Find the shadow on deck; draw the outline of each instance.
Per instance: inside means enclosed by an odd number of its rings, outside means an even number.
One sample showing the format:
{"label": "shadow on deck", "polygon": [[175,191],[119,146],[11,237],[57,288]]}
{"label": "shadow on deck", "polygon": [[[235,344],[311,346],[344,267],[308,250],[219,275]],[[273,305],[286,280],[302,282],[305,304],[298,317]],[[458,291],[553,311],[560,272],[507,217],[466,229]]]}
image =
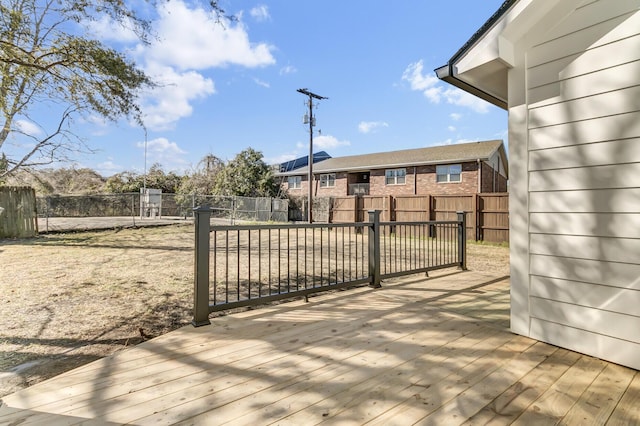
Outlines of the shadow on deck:
{"label": "shadow on deck", "polygon": [[298,301],[216,318],[210,326],[196,328],[188,326],[5,397],[0,412],[0,423],[125,424],[292,424],[419,424],[556,423],[631,424],[639,422],[640,377],[637,371],[509,333],[509,278],[450,270],[432,274],[431,279],[416,275],[383,282],[382,289],[361,288],[313,297],[308,303]]}

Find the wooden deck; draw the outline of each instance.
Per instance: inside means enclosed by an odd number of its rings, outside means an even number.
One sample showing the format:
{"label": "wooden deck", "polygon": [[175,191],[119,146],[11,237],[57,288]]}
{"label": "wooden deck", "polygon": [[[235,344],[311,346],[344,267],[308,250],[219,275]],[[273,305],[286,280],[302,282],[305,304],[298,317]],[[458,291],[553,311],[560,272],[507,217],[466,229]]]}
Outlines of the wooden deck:
{"label": "wooden deck", "polygon": [[472,272],[444,271],[427,279],[419,275],[384,282],[382,289],[363,288],[313,297],[309,303],[299,301],[217,318],[209,327],[186,327],[5,397],[0,412],[0,424],[203,424],[264,425],[353,424],[407,425],[416,423],[445,425],[462,424],[624,424],[640,424],[640,372],[508,333],[509,279]]}

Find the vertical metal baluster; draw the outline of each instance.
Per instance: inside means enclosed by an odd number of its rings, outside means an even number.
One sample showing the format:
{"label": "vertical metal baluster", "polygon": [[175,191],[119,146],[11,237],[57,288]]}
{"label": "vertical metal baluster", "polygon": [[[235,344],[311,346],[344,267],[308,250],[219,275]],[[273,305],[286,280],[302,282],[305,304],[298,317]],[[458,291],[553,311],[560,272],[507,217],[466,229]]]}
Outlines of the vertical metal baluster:
{"label": "vertical metal baluster", "polygon": [[237,230],[236,234],[237,250],[237,257],[236,255],[237,263],[237,291],[236,300],[241,300],[241,296],[240,275],[241,246],[240,241],[240,230]]}
{"label": "vertical metal baluster", "polygon": [[290,253],[290,228],[287,228],[287,292],[289,293],[291,292],[290,287],[290,258],[291,260]]}
{"label": "vertical metal baluster", "polygon": [[362,275],[358,267],[358,227],[354,227],[354,229],[355,235],[354,233],[355,243],[354,245],[355,249],[355,267],[356,275],[359,279]]}
{"label": "vertical metal baluster", "polygon": [[262,244],[262,236],[261,234],[262,228],[258,229],[258,297],[262,297],[262,279],[261,272],[262,256],[261,252]]}
{"label": "vertical metal baluster", "polygon": [[350,225],[347,229],[349,230],[349,238],[348,236],[349,242],[349,280],[351,280],[353,279],[352,274],[352,263],[351,259],[352,255],[352,244],[351,231],[352,227]]}
{"label": "vertical metal baluster", "polygon": [[217,231],[214,230],[213,233],[214,238],[213,243],[213,300],[213,304],[216,305],[217,303]]}
{"label": "vertical metal baluster", "polygon": [[251,289],[252,285],[251,278],[251,230],[247,230],[248,238],[248,245],[247,249],[248,263],[248,276],[247,278],[248,296],[249,301],[251,298]]}
{"label": "vertical metal baluster", "polygon": [[271,259],[272,251],[272,233],[270,228],[268,231],[268,294],[271,295],[272,293],[272,263]]}
{"label": "vertical metal baluster", "polygon": [[323,240],[323,228],[320,228],[320,286],[323,286],[324,270],[323,271],[324,265],[324,261],[323,257],[324,253]]}
{"label": "vertical metal baluster", "polygon": [[225,302],[229,304],[229,281],[228,277],[229,275],[229,231],[225,231],[225,254],[226,258],[225,263]]}
{"label": "vertical metal baluster", "polygon": [[387,271],[386,258],[386,233],[388,230],[388,226],[386,225],[381,225],[380,227],[381,237],[380,235],[381,249],[380,247],[381,257],[380,261],[381,263],[381,273],[386,275]]}
{"label": "vertical metal baluster", "polygon": [[[335,233],[333,238],[333,242],[335,246],[333,250],[336,260],[336,284],[338,281],[338,228],[334,228]],[[344,268],[341,269],[344,271]]]}
{"label": "vertical metal baluster", "polygon": [[304,283],[305,289],[307,289],[308,283],[307,261],[308,257],[307,249],[308,245],[307,236],[307,230],[308,230],[305,226],[304,231],[304,270],[305,274]]}

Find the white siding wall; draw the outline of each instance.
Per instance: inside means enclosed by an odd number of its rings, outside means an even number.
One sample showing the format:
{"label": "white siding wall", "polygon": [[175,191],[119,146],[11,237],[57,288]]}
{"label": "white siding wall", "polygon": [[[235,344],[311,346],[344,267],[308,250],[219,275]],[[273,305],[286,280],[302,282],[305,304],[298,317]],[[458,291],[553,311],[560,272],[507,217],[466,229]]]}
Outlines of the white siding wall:
{"label": "white siding wall", "polygon": [[601,0],[587,2],[546,33],[542,42],[529,49],[526,56],[528,182],[529,258],[529,333],[531,337],[640,369],[640,0]]}

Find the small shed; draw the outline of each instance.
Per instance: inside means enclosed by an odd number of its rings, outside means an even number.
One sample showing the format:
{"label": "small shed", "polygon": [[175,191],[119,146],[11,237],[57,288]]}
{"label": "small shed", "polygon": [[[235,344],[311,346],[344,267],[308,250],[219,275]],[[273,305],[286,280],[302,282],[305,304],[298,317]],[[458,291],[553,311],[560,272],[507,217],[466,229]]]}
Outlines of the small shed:
{"label": "small shed", "polygon": [[435,71],[439,78],[509,111],[510,209],[511,293],[511,328],[513,332],[640,370],[640,0],[508,0],[489,20],[444,66]]}

